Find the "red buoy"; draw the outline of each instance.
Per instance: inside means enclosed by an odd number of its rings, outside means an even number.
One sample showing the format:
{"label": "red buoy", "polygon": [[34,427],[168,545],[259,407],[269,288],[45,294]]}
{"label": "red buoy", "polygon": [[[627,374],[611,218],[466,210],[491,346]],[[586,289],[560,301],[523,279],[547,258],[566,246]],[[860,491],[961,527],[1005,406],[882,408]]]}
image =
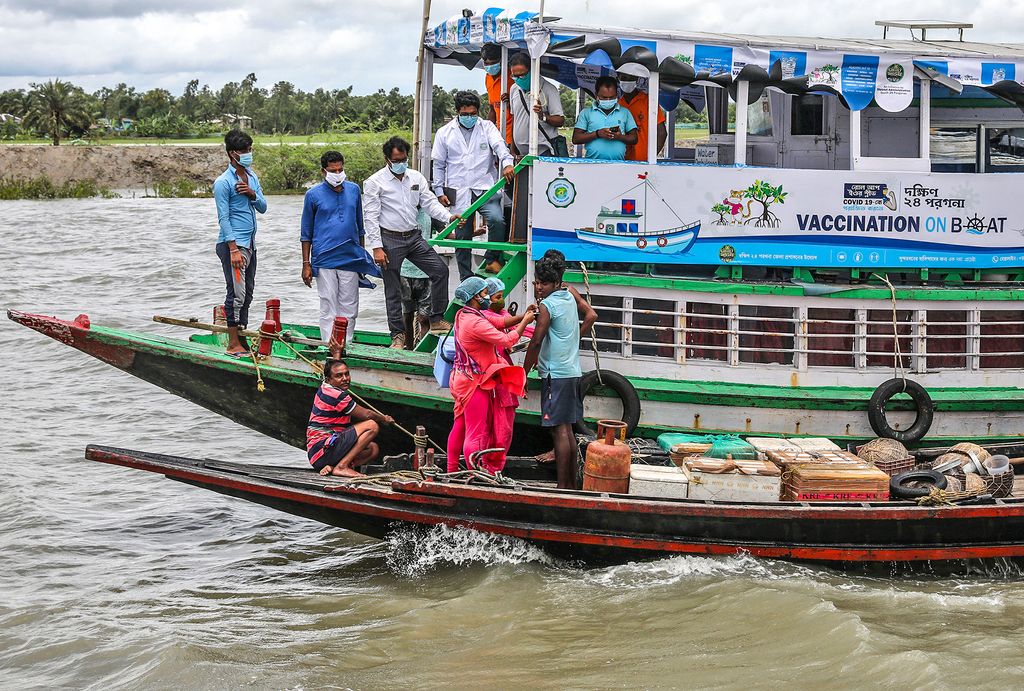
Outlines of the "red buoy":
{"label": "red buoy", "polygon": [[347,336],[348,322],[348,317],[335,317],[331,337],[328,343],[328,347],[332,358],[340,358],[344,355]]}
{"label": "red buoy", "polygon": [[280,305],[280,299],[274,298],[266,300],[266,313],[265,320],[273,320],[276,324],[276,331],[280,332],[282,328]]}
{"label": "red buoy", "polygon": [[273,340],[269,337],[265,337],[264,334],[268,336],[279,332],[278,326],[272,319],[266,319],[261,322],[260,332],[261,336],[259,340],[258,355],[264,358],[269,357],[271,353]]}

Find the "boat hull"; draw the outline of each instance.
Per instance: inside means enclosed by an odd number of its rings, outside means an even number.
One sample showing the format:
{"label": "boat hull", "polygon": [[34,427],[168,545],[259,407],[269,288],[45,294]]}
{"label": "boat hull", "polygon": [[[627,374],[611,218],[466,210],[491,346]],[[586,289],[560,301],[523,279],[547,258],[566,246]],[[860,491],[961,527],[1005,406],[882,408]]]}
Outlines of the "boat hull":
{"label": "boat hull", "polygon": [[91,445],[86,452],[87,459],[163,474],[169,478],[380,539],[397,527],[446,525],[522,539],[560,557],[594,563],[619,562],[672,554],[723,555],[746,553],[760,557],[819,562],[903,562],[1024,557],[1024,499],[1011,499],[945,507],[919,507],[912,503],[815,505],[795,503],[755,504],[646,499],[617,495],[554,490],[524,485],[511,488],[397,480],[385,485],[350,485],[316,476],[312,471],[182,458]]}
{"label": "boat hull", "polygon": [[651,252],[659,252],[667,254],[683,254],[695,243],[701,225],[697,223],[692,226],[679,230],[662,234],[653,233],[624,235],[600,233],[579,229],[575,231],[578,240],[613,247],[629,249],[639,249]]}

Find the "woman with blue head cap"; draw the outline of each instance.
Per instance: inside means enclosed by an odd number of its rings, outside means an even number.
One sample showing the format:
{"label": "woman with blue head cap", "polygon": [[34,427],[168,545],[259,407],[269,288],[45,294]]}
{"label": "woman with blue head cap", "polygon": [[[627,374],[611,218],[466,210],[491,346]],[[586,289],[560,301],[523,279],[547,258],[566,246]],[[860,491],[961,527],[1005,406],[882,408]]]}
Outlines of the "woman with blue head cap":
{"label": "woman with blue head cap", "polygon": [[491,297],[487,282],[478,276],[470,276],[455,289],[455,299],[465,306],[456,314],[454,325],[456,355],[450,379],[450,390],[455,400],[454,411],[455,419],[448,441],[448,472],[457,471],[460,454],[468,460],[474,453],[490,448],[502,448],[503,452],[480,458],[481,467],[491,473],[502,471],[511,441],[515,410],[525,389],[526,375],[522,368],[511,363],[504,355],[504,351],[516,344],[533,318],[532,310],[528,312],[511,333],[496,327],[485,313],[490,305]]}

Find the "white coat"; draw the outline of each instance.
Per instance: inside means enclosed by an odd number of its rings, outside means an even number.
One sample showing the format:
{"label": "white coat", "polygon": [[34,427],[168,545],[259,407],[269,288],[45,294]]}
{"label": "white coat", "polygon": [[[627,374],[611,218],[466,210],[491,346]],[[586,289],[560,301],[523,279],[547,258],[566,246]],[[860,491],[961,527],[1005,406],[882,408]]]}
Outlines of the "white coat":
{"label": "white coat", "polygon": [[482,118],[478,119],[471,131],[468,143],[463,133],[464,129],[456,118],[437,129],[431,153],[433,176],[433,190],[440,197],[443,187],[456,188],[458,198],[453,200],[452,213],[460,213],[468,208],[472,200],[472,192],[484,192],[497,182],[497,170],[513,163],[512,157],[503,138],[494,124]]}

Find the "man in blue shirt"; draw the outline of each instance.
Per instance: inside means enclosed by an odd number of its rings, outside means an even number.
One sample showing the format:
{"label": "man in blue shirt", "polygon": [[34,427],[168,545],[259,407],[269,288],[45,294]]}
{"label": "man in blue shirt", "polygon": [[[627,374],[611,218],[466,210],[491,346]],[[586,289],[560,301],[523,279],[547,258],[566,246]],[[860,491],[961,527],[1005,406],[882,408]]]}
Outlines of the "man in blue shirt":
{"label": "man in blue shirt", "polygon": [[638,137],[636,123],[631,113],[619,104],[618,83],[614,77],[602,76],[597,79],[595,85],[595,101],[591,107],[583,109],[575,124],[573,135],[573,144],[586,146],[586,157],[590,159],[603,160],[625,160],[627,145],[635,145]]}
{"label": "man in blue shirt", "polygon": [[305,195],[300,227],[300,237],[303,263],[301,275],[304,283],[310,287],[315,276],[320,302],[319,318],[322,340],[330,342],[335,317],[342,316],[348,319],[347,340],[351,341],[355,330],[355,319],[358,313],[358,293],[361,274],[381,275],[371,256],[363,247],[364,230],[362,212],[361,192],[358,185],[346,179],[343,154],[338,151],[326,151],[320,159],[324,181],[308,190]]}
{"label": "man in blue shirt", "polygon": [[221,261],[226,284],[225,310],[229,337],[227,353],[236,357],[249,355],[248,347],[239,339],[239,330],[248,327],[248,310],[252,300],[257,262],[255,241],[256,225],[256,213],[266,213],[267,204],[258,179],[252,169],[252,137],[239,130],[231,130],[225,137],[225,145],[230,165],[214,182],[213,189],[220,228],[216,252]]}

